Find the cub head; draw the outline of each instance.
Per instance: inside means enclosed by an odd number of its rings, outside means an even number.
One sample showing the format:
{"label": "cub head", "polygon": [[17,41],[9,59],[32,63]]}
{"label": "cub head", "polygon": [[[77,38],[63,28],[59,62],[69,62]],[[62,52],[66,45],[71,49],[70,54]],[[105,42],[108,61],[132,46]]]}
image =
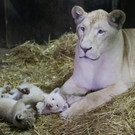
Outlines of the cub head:
{"label": "cub head", "polygon": [[68,108],[68,104],[67,104],[65,99],[64,98],[60,93],[60,89],[58,88],[54,89],[47,97],[45,97],[44,105],[45,107],[43,111],[44,114],[55,113],[61,112],[67,109]]}
{"label": "cub head", "polygon": [[108,47],[114,42],[120,31],[125,21],[126,17],[124,12],[120,10],[113,10],[112,12],[108,13],[106,11],[102,10],[96,10],[89,13],[85,12],[81,7],[77,6],[76,6],[72,8],[72,15],[74,19],[77,26],[76,28],[78,36],[78,48],[77,53],[79,54],[79,58],[82,59],[88,59],[94,61],[99,59],[102,54],[106,51],[107,51]]}
{"label": "cub head", "polygon": [[30,108],[31,109],[28,109],[22,112],[17,113],[15,116],[13,120],[13,124],[17,127],[21,129],[29,129],[34,127],[34,123],[36,122],[36,111],[34,109]]}

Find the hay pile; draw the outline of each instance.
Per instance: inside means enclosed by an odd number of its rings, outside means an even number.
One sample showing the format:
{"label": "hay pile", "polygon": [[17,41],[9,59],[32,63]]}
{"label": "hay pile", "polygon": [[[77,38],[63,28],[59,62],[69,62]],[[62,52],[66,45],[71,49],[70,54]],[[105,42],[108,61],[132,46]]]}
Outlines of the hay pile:
{"label": "hay pile", "polygon": [[46,46],[39,46],[39,45],[35,43],[27,42],[13,49],[12,49],[10,53],[2,57],[2,61],[4,64],[4,70],[1,71],[0,77],[3,77],[0,83],[1,87],[5,81],[13,87],[15,87],[19,84],[25,81],[30,82],[40,87],[46,91],[50,91],[51,90],[55,87],[61,86],[69,77],[72,74],[73,66],[74,48],[76,43],[77,37],[75,34],[69,33],[70,34],[65,34],[60,38],[54,41],[49,41]]}
{"label": "hay pile", "polygon": [[[9,54],[2,57],[3,67],[0,73],[0,86],[3,86],[4,82],[6,82],[12,86],[13,88],[25,81],[32,83],[42,88],[45,92],[49,92],[56,87],[60,87],[71,75],[73,70],[73,65],[74,51],[75,45],[77,38],[76,34],[71,33],[67,33],[58,39],[53,41],[49,41],[46,46],[40,46],[34,43],[27,42],[11,50]],[[37,135],[48,135],[52,134],[56,135],[60,135],[64,134],[69,135],[118,135],[118,134],[123,135],[134,135],[135,133],[135,87],[128,92],[122,95],[115,98],[110,102],[101,107],[97,108],[82,116],[66,120],[60,119],[59,114],[55,114],[40,116],[35,124],[35,128],[28,131],[21,131],[13,127],[12,124],[6,123],[2,120],[0,120],[0,131],[7,135],[8,134],[16,134],[14,135],[22,134],[32,135],[31,134]]]}

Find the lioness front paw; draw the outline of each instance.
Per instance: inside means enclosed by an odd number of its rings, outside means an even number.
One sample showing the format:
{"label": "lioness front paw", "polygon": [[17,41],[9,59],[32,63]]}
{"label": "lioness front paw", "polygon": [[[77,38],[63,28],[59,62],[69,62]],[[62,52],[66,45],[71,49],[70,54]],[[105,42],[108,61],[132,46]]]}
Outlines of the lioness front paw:
{"label": "lioness front paw", "polygon": [[69,118],[70,116],[68,114],[67,109],[65,112],[64,110],[61,114],[60,112],[60,117],[63,118]]}
{"label": "lioness front paw", "polygon": [[64,111],[61,113],[60,114],[61,117],[64,118],[69,118],[74,116],[77,115],[73,110],[72,112],[72,108],[68,108],[68,109]]}
{"label": "lioness front paw", "polygon": [[[76,116],[81,115],[85,113],[87,109],[84,107],[86,105],[83,103],[86,103],[82,101],[84,100],[80,101],[82,100],[78,101],[75,103],[71,105],[71,107],[64,111],[60,114],[61,117],[68,118]],[[83,106],[83,107],[82,108],[82,106]]]}

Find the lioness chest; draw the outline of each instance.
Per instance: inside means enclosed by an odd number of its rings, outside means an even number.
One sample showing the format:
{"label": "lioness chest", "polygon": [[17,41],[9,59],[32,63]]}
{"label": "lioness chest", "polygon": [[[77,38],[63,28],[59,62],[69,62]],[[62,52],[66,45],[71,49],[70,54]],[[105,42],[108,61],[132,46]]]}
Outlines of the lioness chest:
{"label": "lioness chest", "polygon": [[[77,85],[81,87],[85,88],[89,90],[94,90],[104,88],[110,85],[111,85],[121,78],[121,69],[117,67],[119,67],[120,66],[116,66],[116,64],[110,61],[109,59],[107,63],[104,63],[104,61],[89,63],[86,62],[87,60],[82,61],[78,61],[80,62],[73,68],[75,68],[73,76],[73,78]],[[117,64],[119,64],[118,62]]]}

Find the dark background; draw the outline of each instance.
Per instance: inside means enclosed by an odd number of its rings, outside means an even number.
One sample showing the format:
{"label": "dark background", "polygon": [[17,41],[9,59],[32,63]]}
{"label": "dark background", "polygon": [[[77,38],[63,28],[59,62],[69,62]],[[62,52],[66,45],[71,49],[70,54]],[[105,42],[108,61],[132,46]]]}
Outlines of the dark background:
{"label": "dark background", "polygon": [[109,12],[113,9],[121,9],[126,12],[127,18],[126,22],[124,26],[126,28],[131,28],[135,27],[135,7],[134,0],[126,1],[128,0],[0,0],[0,47],[11,48],[16,46],[28,40],[34,41],[38,43],[39,44],[44,44],[46,40],[47,41],[49,36],[53,39],[57,38],[64,33],[72,30],[75,31],[75,25],[71,15],[71,10],[74,5],[79,5],[83,7],[87,12],[98,9],[103,9]]}

